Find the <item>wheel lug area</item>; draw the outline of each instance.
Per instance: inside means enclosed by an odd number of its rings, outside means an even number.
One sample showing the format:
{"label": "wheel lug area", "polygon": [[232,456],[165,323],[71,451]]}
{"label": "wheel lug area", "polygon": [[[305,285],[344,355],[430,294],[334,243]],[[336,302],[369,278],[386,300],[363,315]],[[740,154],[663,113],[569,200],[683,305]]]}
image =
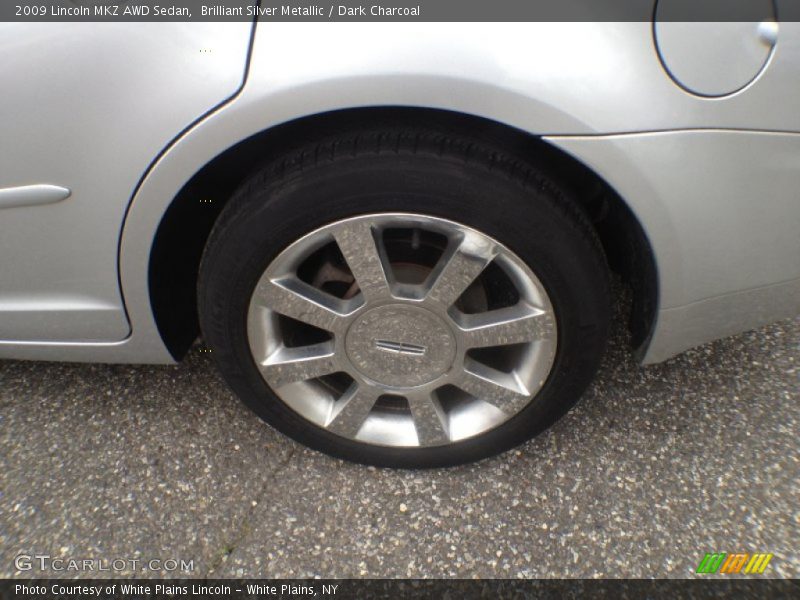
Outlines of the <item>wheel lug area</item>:
{"label": "wheel lug area", "polygon": [[389,391],[420,386],[438,379],[450,369],[456,356],[457,346],[456,338],[449,323],[432,311],[412,304],[397,302],[366,309],[352,322],[345,335],[344,346],[347,358],[355,370],[367,379],[381,385]]}

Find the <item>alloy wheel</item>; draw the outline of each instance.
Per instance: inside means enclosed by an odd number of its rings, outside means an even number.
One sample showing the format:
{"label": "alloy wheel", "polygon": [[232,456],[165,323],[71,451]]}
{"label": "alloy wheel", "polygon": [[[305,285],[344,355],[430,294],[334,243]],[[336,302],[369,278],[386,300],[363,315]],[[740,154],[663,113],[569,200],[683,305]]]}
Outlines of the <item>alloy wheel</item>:
{"label": "alloy wheel", "polygon": [[254,288],[246,318],[249,348],[262,376],[281,401],[305,419],[337,435],[363,443],[397,447],[441,446],[479,435],[511,419],[533,401],[552,370],[557,344],[556,316],[545,288],[528,265],[507,247],[484,233],[450,220],[418,214],[392,213],[345,218],[313,231],[285,248],[272,260]]}

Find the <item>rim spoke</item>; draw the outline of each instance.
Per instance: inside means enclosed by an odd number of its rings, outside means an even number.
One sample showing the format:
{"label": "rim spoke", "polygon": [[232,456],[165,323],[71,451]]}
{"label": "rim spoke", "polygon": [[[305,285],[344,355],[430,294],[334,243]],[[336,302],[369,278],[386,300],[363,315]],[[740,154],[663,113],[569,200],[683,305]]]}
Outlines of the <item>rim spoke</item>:
{"label": "rim spoke", "polygon": [[262,372],[269,383],[275,387],[280,387],[287,384],[315,378],[333,373],[339,370],[334,357],[334,349],[331,341],[319,344],[293,348],[281,347],[273,352],[259,365]]}
{"label": "rim spoke", "polygon": [[432,286],[427,297],[441,303],[446,306],[452,305],[495,257],[496,251],[495,246],[483,238],[467,232],[455,247],[446,252],[436,269]]}
{"label": "rim spoke", "polygon": [[323,292],[295,278],[288,278],[280,280],[267,280],[260,282],[254,293],[254,300],[265,307],[283,315],[328,331],[333,331],[336,327],[337,322],[342,315],[336,310],[336,300]]}
{"label": "rim spoke", "polygon": [[357,434],[379,397],[379,390],[362,384],[354,383],[345,393],[343,397],[336,401],[331,415],[325,426],[331,431],[343,436],[354,438]]}
{"label": "rim spoke", "polygon": [[515,306],[472,315],[460,315],[456,321],[461,330],[466,347],[472,348],[498,346],[553,339],[555,332],[555,323],[552,313],[523,303]]}
{"label": "rim spoke", "polygon": [[411,411],[414,424],[420,446],[428,446],[444,444],[449,442],[450,438],[445,421],[445,416],[438,401],[428,392],[408,394],[407,398]]}
{"label": "rim spoke", "polygon": [[368,223],[359,221],[337,229],[334,235],[336,241],[366,301],[389,296],[390,292],[387,276],[387,265],[379,249],[371,227]]}
{"label": "rim spoke", "polygon": [[463,373],[461,379],[455,382],[456,386],[475,397],[492,405],[509,414],[513,414],[517,412],[529,402],[530,394],[523,384],[512,374],[504,373],[475,361],[469,361],[468,368]]}

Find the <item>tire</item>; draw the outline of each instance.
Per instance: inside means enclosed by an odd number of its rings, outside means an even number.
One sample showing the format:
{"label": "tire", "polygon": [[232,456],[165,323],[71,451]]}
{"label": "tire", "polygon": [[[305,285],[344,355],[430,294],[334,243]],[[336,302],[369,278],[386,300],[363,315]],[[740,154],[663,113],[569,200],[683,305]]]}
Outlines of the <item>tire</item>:
{"label": "tire", "polygon": [[[201,262],[198,287],[199,314],[204,338],[229,386],[259,417],[296,441],[339,458],[379,466],[410,468],[444,467],[478,460],[510,449],[549,427],[577,402],[598,368],[609,335],[610,301],[607,263],[595,233],[576,200],[533,166],[485,142],[423,130],[389,127],[340,135],[301,148],[258,169],[233,195],[212,231]],[[451,231],[458,240],[474,234],[493,243],[502,274],[481,272],[472,303],[488,311],[499,302],[496,297],[515,297],[518,304],[532,293],[552,311],[552,332],[544,342],[526,338],[522,344],[485,348],[486,356],[505,365],[525,372],[532,383],[515,390],[539,390],[512,414],[490,394],[484,398],[447,385],[433,392],[438,419],[429,432],[413,389],[405,399],[383,394],[357,433],[338,434],[324,426],[349,391],[378,383],[401,387],[453,373],[480,354],[480,349],[458,354],[451,366],[438,367],[462,346],[461,326],[440,335],[432,345],[404,343],[402,331],[412,331],[428,340],[450,314],[466,315],[467,309],[417,317],[413,307],[393,311],[377,302],[371,320],[352,321],[345,333],[330,335],[322,344],[359,371],[356,384],[349,383],[352,373],[290,383],[277,379],[283,370],[257,366],[256,347],[273,348],[275,335],[288,348],[287,331],[308,341],[317,334],[280,311],[270,299],[262,313],[260,290],[278,280],[264,274],[282,264],[299,264],[292,278],[336,249],[314,247],[308,240],[338,238],[343,227],[358,227],[364,218],[387,256],[389,244],[398,254],[419,252],[421,234],[425,253],[448,252]],[[357,290],[353,299],[340,291],[336,301],[352,307],[358,298],[365,303],[371,296],[340,249]],[[384,268],[420,270],[426,282],[437,276],[423,270],[422,258],[407,267],[401,259]],[[540,382],[527,372],[531,357],[548,368]],[[397,441],[394,436],[409,430],[409,419],[416,433],[417,445]],[[305,278],[310,285],[347,287],[348,280],[314,284],[325,269],[315,267],[316,279]],[[354,331],[376,331],[389,330],[385,342]],[[480,433],[459,437],[453,434],[455,424]],[[306,398],[313,395],[315,404],[326,403],[327,416],[315,416],[321,409]],[[392,229],[391,223],[412,224]]]}

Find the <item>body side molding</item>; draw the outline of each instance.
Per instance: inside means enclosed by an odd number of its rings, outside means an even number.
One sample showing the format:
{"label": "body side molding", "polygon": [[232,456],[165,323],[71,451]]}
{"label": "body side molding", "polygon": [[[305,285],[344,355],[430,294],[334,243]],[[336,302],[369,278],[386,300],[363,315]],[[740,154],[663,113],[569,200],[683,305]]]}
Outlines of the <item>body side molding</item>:
{"label": "body side molding", "polygon": [[36,184],[23,186],[0,188],[0,208],[8,208],[52,204],[66,199],[71,196],[71,190],[65,187],[49,184]]}

